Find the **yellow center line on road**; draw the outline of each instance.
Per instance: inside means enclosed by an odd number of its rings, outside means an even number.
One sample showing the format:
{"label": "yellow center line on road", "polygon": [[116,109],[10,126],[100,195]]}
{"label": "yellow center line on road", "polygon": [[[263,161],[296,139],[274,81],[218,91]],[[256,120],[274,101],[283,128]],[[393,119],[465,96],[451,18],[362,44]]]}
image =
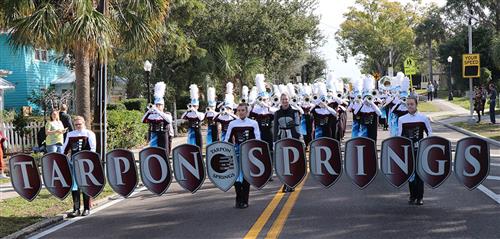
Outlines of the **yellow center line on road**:
{"label": "yellow center line on road", "polygon": [[296,202],[305,182],[307,178],[308,174],[304,177],[304,178],[302,182],[301,182],[293,193],[291,193],[289,197],[278,216],[272,225],[266,236],[266,239],[273,239],[278,238],[291,211]]}
{"label": "yellow center line on road", "polygon": [[244,237],[246,239],[256,239],[260,232],[267,222],[276,208],[279,204],[282,198],[284,197],[285,193],[281,192],[281,186],[278,190],[278,191],[271,201],[260,216],[259,217],[255,223]]}

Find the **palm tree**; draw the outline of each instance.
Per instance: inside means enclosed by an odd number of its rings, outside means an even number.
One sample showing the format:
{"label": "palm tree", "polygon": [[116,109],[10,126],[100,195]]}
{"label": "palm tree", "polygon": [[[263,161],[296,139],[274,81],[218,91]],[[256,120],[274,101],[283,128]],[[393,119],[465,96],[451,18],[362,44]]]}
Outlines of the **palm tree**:
{"label": "palm tree", "polygon": [[433,58],[432,53],[432,44],[434,41],[439,42],[440,39],[442,39],[445,32],[445,27],[443,22],[441,18],[441,12],[436,6],[432,6],[429,10],[426,17],[421,23],[417,25],[415,29],[416,37],[415,41],[416,45],[421,45],[426,44],[428,48],[429,79],[429,83],[433,83],[433,71],[432,62]]}
{"label": "palm tree", "polygon": [[162,34],[165,19],[168,12],[169,0],[130,0],[124,1],[110,0],[4,0],[0,2],[3,15],[0,11],[0,25],[12,30],[9,41],[17,48],[23,46],[32,46],[49,49],[54,49],[63,54],[69,54],[73,57],[76,80],[75,100],[76,104],[76,114],[84,116],[89,127],[91,120],[90,95],[90,67],[96,56],[104,60],[114,48],[130,49],[138,54],[143,54],[151,50]]}

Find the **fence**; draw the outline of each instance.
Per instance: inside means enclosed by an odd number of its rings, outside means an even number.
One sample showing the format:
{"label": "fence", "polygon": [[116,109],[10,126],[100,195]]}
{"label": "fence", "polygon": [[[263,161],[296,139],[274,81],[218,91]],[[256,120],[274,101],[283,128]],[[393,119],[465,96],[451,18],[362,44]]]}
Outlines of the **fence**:
{"label": "fence", "polygon": [[3,123],[2,127],[0,127],[4,135],[7,139],[5,143],[5,148],[6,146],[7,153],[11,154],[13,153],[22,152],[22,143],[24,139],[24,144],[25,150],[31,151],[32,147],[38,146],[38,142],[37,135],[38,131],[44,127],[43,122],[31,122],[28,126],[29,132],[25,136],[23,140],[19,134],[14,131],[15,126],[11,123]]}

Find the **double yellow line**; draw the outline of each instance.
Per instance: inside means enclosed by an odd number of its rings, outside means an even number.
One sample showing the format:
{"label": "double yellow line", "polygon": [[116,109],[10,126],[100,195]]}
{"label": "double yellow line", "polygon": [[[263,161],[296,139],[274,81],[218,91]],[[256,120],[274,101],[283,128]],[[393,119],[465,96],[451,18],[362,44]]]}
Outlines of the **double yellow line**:
{"label": "double yellow line", "polygon": [[[302,181],[297,187],[295,191],[291,193],[289,197],[267,234],[265,239],[277,238],[280,234],[289,215],[293,207],[296,202],[305,182],[307,178],[307,174]],[[268,221],[271,216],[278,206],[283,197],[284,197],[285,193],[281,192],[281,187],[276,194],[260,216],[255,223],[244,237],[246,239],[252,239],[257,238],[261,231]]]}

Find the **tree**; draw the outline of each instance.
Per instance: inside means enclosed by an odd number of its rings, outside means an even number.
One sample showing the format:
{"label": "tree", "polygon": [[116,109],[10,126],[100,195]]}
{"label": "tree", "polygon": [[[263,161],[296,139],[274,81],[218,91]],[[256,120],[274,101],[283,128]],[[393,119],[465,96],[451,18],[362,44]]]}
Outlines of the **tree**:
{"label": "tree", "polygon": [[[427,45],[428,54],[429,76],[429,82],[433,82],[433,46],[433,42],[439,42],[442,38],[445,33],[445,27],[441,18],[441,10],[436,6],[434,5],[429,8],[423,21],[416,26],[415,31],[416,37],[415,41],[416,45]],[[451,85],[451,80],[448,84]]]}
{"label": "tree", "polygon": [[[340,25],[340,29],[336,34],[336,39],[339,44],[337,51],[346,61],[348,57],[356,57],[362,65],[365,72],[374,72],[385,73],[390,61],[390,53],[392,50],[393,62],[398,63],[402,63],[403,59],[414,52],[414,43],[415,35],[413,29],[417,22],[418,18],[414,10],[410,4],[404,6],[399,3],[386,0],[356,0],[356,5],[349,8],[348,12],[343,15],[347,19]],[[399,64],[395,64],[395,70],[402,70]]]}
{"label": "tree", "polygon": [[74,67],[76,78],[76,113],[83,116],[89,127],[91,122],[90,91],[90,70],[93,60],[97,57],[104,59],[112,53],[113,48],[121,46],[125,49],[129,49],[139,53],[146,53],[157,42],[163,31],[163,25],[168,9],[169,0],[118,1],[72,0],[50,1],[22,0],[5,0],[0,3],[0,8],[4,9],[3,21],[5,25],[13,30],[10,36],[10,43],[17,47],[28,45],[43,48],[51,48],[63,53],[68,53],[73,56],[75,63]]}

